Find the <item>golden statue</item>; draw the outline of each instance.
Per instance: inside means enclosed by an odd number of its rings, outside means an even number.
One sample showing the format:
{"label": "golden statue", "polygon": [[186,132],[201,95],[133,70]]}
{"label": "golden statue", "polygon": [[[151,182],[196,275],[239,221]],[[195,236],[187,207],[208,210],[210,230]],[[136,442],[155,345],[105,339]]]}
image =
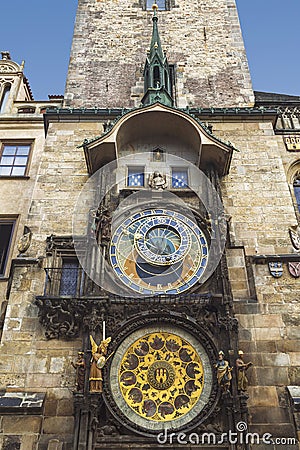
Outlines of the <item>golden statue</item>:
{"label": "golden statue", "polygon": [[103,392],[103,384],[102,369],[106,363],[107,357],[106,359],[108,345],[111,341],[111,337],[109,337],[104,340],[102,340],[98,346],[90,334],[90,340],[92,348],[92,357],[90,369],[90,375],[89,379],[90,385],[90,392]]}
{"label": "golden statue", "polygon": [[215,365],[215,367],[217,370],[217,380],[223,391],[226,392],[229,390],[232,377],[231,370],[232,372],[232,367],[229,366],[229,362],[228,361],[224,359],[225,353],[221,350],[220,349],[218,356],[218,360]]}
{"label": "golden statue", "polygon": [[240,350],[238,352],[239,357],[236,360],[237,375],[238,381],[238,390],[241,391],[246,391],[248,386],[248,380],[246,374],[246,372],[251,365],[252,367],[253,363],[251,362],[245,363],[243,360],[244,351]]}

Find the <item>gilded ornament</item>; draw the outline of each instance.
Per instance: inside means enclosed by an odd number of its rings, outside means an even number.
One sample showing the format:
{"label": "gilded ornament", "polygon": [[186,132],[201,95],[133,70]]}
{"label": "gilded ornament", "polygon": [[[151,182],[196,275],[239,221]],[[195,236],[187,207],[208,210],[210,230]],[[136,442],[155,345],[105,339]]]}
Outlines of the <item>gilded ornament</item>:
{"label": "gilded ornament", "polygon": [[119,374],[119,384],[122,395],[125,401],[133,411],[142,417],[154,421],[165,421],[176,420],[189,412],[199,400],[204,386],[204,372],[201,359],[194,347],[187,341],[178,335],[165,332],[149,333],[140,338],[129,347],[124,355],[120,365]]}

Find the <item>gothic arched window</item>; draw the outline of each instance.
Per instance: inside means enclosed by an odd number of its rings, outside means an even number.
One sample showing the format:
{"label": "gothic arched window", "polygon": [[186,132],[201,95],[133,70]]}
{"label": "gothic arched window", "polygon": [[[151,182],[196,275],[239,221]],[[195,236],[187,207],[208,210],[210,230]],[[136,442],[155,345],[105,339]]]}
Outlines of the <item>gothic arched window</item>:
{"label": "gothic arched window", "polygon": [[300,173],[299,175],[295,177],[293,184],[294,192],[297,205],[299,213],[300,213]]}
{"label": "gothic arched window", "polygon": [[11,86],[12,85],[8,84],[5,86],[0,99],[0,113],[4,113],[5,109],[7,103],[11,88]]}

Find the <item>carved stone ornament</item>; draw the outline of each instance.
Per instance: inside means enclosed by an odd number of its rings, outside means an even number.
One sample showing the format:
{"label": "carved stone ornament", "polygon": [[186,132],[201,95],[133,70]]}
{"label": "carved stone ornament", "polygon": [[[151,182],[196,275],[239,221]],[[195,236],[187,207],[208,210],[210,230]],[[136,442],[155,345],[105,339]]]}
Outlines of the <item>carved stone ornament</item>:
{"label": "carved stone ornament", "polygon": [[60,338],[58,337],[69,338],[73,338],[78,336],[81,328],[82,323],[83,311],[81,311],[81,301],[73,302],[68,299],[64,299],[58,298],[54,299],[37,297],[35,302],[39,309],[39,316],[41,324],[46,328],[45,335],[47,339]]}
{"label": "carved stone ornament", "polygon": [[298,225],[297,227],[293,227],[289,228],[289,232],[291,241],[294,248],[298,251],[300,251],[300,228]]}
{"label": "carved stone ornament", "polygon": [[155,190],[163,190],[167,188],[168,184],[166,179],[166,175],[163,174],[158,171],[155,171],[154,173],[150,175],[149,180],[149,187]]}
{"label": "carved stone ornament", "polygon": [[288,269],[290,274],[295,278],[299,278],[300,276],[300,262],[288,262]]}
{"label": "carved stone ornament", "polygon": [[29,227],[25,226],[23,235],[21,237],[18,242],[17,247],[20,254],[19,256],[27,251],[30,246],[32,238],[32,233]]}
{"label": "carved stone ornament", "polygon": [[74,242],[72,238],[72,236],[61,236],[51,235],[47,237],[46,242],[46,253],[47,255],[51,255],[54,251],[67,250],[73,250],[74,248]]}
{"label": "carved stone ornament", "polygon": [[107,321],[107,325],[110,333],[115,333],[121,322],[133,316],[139,316],[150,310],[154,313],[163,313],[170,314],[170,307],[173,313],[182,314],[186,316],[192,316],[205,331],[212,332],[219,327],[218,322],[217,314],[214,307],[210,306],[212,299],[207,295],[201,295],[193,294],[193,295],[175,299],[166,297],[162,301],[158,296],[154,301],[153,299],[131,300],[120,298],[112,299],[104,298],[94,299],[56,298],[44,296],[37,296],[35,302],[39,309],[39,316],[41,324],[46,328],[45,334],[48,339],[59,338],[71,338],[78,337],[83,327],[87,328],[91,331],[96,330],[102,323],[105,317]]}
{"label": "carved stone ornament", "polygon": [[16,70],[14,66],[7,64],[0,64],[0,73],[7,73],[16,72]]}
{"label": "carved stone ornament", "polygon": [[278,278],[282,276],[283,274],[283,266],[282,262],[269,262],[268,264],[270,273],[274,278]]}

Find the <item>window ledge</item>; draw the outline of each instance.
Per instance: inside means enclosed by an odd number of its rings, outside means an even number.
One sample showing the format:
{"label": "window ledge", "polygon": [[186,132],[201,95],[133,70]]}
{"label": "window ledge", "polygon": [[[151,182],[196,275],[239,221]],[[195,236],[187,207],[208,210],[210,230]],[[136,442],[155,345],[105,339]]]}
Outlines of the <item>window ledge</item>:
{"label": "window ledge", "polygon": [[30,179],[30,176],[14,176],[0,175],[0,180],[3,179],[7,180],[10,179],[16,180],[19,179],[26,180]]}

